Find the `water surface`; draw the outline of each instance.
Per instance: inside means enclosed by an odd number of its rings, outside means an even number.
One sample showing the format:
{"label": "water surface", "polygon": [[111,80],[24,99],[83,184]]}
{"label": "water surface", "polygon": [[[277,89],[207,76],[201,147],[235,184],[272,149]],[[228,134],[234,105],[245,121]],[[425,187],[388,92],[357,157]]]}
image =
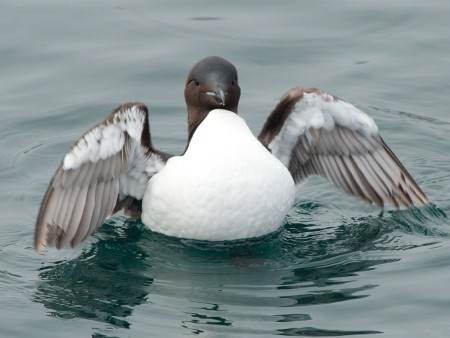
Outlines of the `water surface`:
{"label": "water surface", "polygon": [[[449,124],[450,6],[447,1],[376,1],[227,1],[133,1],[61,2],[4,1],[0,5],[0,111],[1,205],[0,270],[0,337],[173,337],[195,335],[209,337],[326,336],[449,337],[450,231],[447,215],[450,210],[448,143]],[[58,163],[75,138],[122,102],[140,100],[149,106],[154,144],[163,151],[181,154],[186,144],[186,117],[182,90],[189,67],[206,55],[220,55],[231,60],[239,70],[242,93],[240,112],[256,134],[282,93],[295,86],[319,87],[354,104],[374,117],[384,138],[430,198],[430,206],[399,211],[381,210],[344,195],[322,179],[314,178],[304,185],[300,199],[279,231],[263,238],[229,243],[209,243],[171,238],[147,230],[140,221],[132,221],[119,215],[107,221],[89,240],[75,250],[35,252],[32,248],[34,224],[42,196]]]}

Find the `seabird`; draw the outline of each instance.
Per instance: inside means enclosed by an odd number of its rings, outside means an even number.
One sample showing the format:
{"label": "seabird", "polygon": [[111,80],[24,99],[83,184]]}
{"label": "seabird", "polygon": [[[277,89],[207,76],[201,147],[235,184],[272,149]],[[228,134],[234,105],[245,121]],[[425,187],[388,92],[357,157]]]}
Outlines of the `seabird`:
{"label": "seabird", "polygon": [[120,210],[132,217],[141,217],[144,224],[154,231],[175,237],[214,241],[232,240],[262,236],[278,229],[293,205],[295,193],[301,183],[313,174],[323,176],[345,192],[382,208],[387,202],[396,208],[427,204],[426,196],[405,168],[379,135],[378,128],[372,118],[351,104],[314,88],[295,88],[288,91],[269,115],[258,137],[254,136],[243,119],[237,114],[240,91],[237,72],[233,64],[221,57],[213,56],[198,61],[189,72],[184,91],[188,114],[188,143],[183,155],[176,156],[159,151],[152,144],[147,107],[140,102],[126,103],[113,110],[107,118],[90,129],[79,138],[65,155],[55,173],[43,198],[35,228],[35,248],[39,251],[46,246],[55,245],[58,249],[69,245],[74,247],[83,241],[110,216]]}

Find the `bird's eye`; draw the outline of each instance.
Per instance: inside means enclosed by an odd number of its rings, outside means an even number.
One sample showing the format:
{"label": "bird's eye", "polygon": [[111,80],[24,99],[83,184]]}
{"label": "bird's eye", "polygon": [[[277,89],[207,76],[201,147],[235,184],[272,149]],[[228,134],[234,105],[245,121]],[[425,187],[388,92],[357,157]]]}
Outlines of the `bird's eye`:
{"label": "bird's eye", "polygon": [[233,86],[237,83],[237,80],[233,80],[231,83],[232,87]]}
{"label": "bird's eye", "polygon": [[195,86],[199,86],[200,84],[200,82],[198,81],[194,81]]}

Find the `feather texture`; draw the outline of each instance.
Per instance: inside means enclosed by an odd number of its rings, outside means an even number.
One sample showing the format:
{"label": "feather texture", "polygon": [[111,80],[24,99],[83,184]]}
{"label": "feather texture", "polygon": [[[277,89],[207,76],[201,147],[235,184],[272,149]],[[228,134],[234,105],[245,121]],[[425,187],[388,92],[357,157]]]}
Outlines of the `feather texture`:
{"label": "feather texture", "polygon": [[321,175],[346,192],[382,207],[388,202],[398,209],[402,204],[407,207],[427,203],[426,196],[398,159],[385,143],[379,134],[375,122],[367,115],[352,105],[318,90],[295,88],[284,95],[280,102],[270,115],[259,136],[260,141],[270,149],[273,155],[286,165],[297,184],[312,175]]}
{"label": "feather texture", "polygon": [[[120,203],[120,197],[141,200],[145,189],[141,183],[147,182],[150,177],[164,167],[166,161],[170,156],[156,150],[152,147],[148,124],[148,113],[145,105],[138,103],[129,103],[116,108],[109,117],[92,128],[80,137],[64,157],[63,161],[57,169],[50,183],[41,205],[37,220],[35,234],[35,247],[38,251],[48,245],[55,245],[58,249],[68,245],[73,247],[87,238],[112,213],[119,210],[114,208],[116,203]],[[135,182],[134,189],[120,190],[120,180]]]}

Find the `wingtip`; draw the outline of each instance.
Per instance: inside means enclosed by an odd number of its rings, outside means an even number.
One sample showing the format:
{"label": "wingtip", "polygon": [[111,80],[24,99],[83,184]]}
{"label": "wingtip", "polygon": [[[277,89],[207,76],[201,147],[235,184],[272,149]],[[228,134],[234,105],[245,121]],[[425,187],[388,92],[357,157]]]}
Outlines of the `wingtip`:
{"label": "wingtip", "polygon": [[423,196],[418,196],[419,202],[418,204],[414,203],[415,207],[417,205],[423,206],[427,206],[429,203],[428,199],[425,195],[424,193]]}
{"label": "wingtip", "polygon": [[34,247],[36,252],[38,252],[38,253],[42,251],[46,246],[44,243],[38,242],[37,244],[36,242]]}
{"label": "wingtip", "polygon": [[399,210],[404,208],[408,209],[421,207],[426,206],[430,203],[429,202],[425,194],[424,194],[421,190],[419,194],[417,191],[413,191],[409,193],[411,194],[405,194],[403,199],[401,199],[394,205],[395,209]]}
{"label": "wingtip", "polygon": [[34,247],[36,252],[41,252],[48,244],[47,239],[47,235],[44,231],[42,224],[37,224],[36,227],[34,242]]}
{"label": "wingtip", "polygon": [[424,206],[428,205],[429,203],[428,199],[426,195],[417,183],[413,180],[414,185],[410,188],[411,190],[408,196],[411,201],[410,205],[406,207],[408,207],[408,208]]}
{"label": "wingtip", "polygon": [[34,243],[34,247],[36,252],[41,252],[47,244],[45,240],[44,239],[44,234],[42,233],[43,229],[42,230],[42,225],[38,222],[35,226],[35,232]]}

